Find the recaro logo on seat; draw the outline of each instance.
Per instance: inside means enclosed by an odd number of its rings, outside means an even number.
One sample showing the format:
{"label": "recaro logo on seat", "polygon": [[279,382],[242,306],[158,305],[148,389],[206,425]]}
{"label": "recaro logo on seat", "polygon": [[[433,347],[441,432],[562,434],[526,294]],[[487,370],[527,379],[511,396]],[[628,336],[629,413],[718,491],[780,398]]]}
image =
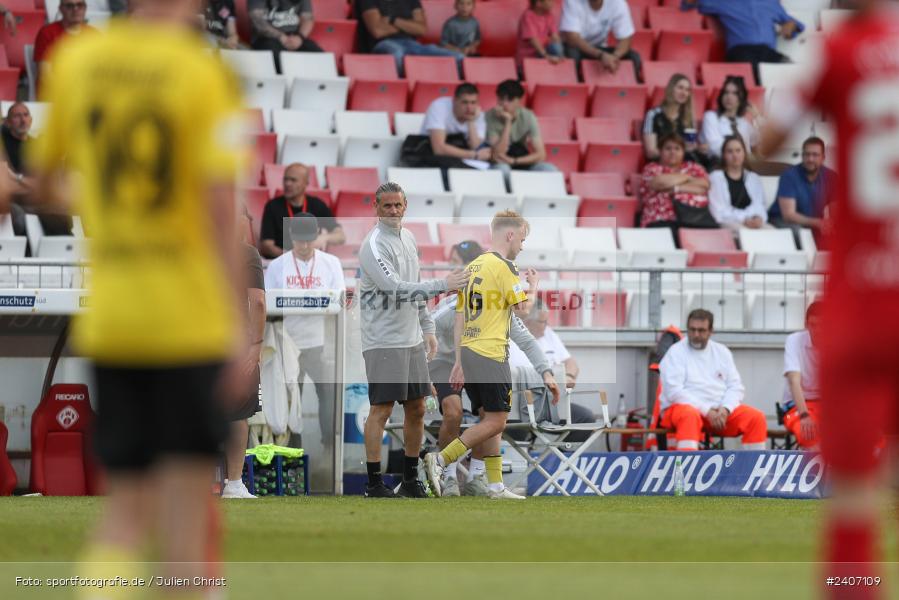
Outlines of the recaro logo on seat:
{"label": "recaro logo on seat", "polygon": [[86,395],[83,393],[79,393],[75,394],[71,393],[57,393],[54,400],[61,401],[82,401],[86,399]]}

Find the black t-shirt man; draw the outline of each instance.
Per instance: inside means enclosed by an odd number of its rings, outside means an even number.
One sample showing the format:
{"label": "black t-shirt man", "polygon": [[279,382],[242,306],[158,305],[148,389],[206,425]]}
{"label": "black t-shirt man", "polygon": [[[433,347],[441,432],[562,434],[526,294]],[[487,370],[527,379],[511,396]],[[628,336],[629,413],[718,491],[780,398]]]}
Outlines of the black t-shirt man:
{"label": "black t-shirt man", "polygon": [[2,140],[10,166],[15,173],[20,174],[25,173],[22,149],[25,141],[14,137],[8,127],[4,125],[0,127],[0,136],[2,136]]}
{"label": "black t-shirt man", "polygon": [[[420,0],[358,0],[356,4],[357,8],[357,17],[360,22],[359,32],[361,47],[370,51],[380,40],[373,37],[364,24],[362,15],[368,10],[378,9],[381,15],[391,18],[412,19],[414,10],[422,8]],[[401,31],[381,39],[397,38],[413,38],[408,34]]]}
{"label": "black t-shirt man", "polygon": [[279,196],[271,200],[265,205],[260,230],[260,237],[262,241],[273,240],[276,246],[284,250],[284,237],[283,220],[304,212],[312,214],[316,217],[321,228],[329,232],[339,226],[330,208],[319,198],[313,196],[305,195],[305,206],[301,203],[299,207],[288,206],[288,200],[283,196]]}

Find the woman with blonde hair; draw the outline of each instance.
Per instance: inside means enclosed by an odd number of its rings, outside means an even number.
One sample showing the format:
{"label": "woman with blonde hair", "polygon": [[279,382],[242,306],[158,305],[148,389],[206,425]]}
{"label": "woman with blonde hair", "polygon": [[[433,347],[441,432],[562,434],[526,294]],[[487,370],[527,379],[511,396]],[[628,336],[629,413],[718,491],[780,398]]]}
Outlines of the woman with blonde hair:
{"label": "woman with blonde hair", "polygon": [[658,160],[660,155],[659,141],[664,137],[675,134],[686,142],[686,151],[691,160],[695,160],[697,152],[704,152],[697,144],[697,134],[693,108],[692,85],[688,77],[678,72],[671,77],[666,87],[664,98],[660,106],[650,109],[647,113],[644,121],[643,134],[643,140],[644,150],[647,160]]}

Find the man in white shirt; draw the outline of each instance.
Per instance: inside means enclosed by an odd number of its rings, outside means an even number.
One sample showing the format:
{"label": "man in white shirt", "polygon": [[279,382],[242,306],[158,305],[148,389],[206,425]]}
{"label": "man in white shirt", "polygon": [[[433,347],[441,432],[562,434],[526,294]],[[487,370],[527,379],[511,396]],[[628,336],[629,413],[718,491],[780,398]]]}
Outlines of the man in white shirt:
{"label": "man in white shirt", "polygon": [[818,435],[818,400],[820,395],[818,376],[818,359],[817,342],[821,335],[821,303],[815,302],[808,307],[806,314],[806,329],[789,335],[785,343],[784,364],[784,374],[786,381],[783,398],[785,414],[783,421],[786,428],[796,437],[798,446],[804,450],[817,450],[820,442]]}
{"label": "man in white shirt", "polygon": [[[618,71],[621,60],[631,60],[638,80],[642,69],[642,62],[639,53],[631,49],[631,40],[635,30],[629,7],[626,0],[564,0],[560,24],[560,30],[567,56],[578,61],[585,58],[590,58],[600,60],[605,70],[614,73]],[[613,48],[608,46],[608,38],[610,31],[618,44]]]}
{"label": "man in white shirt", "polygon": [[696,309],[689,314],[687,324],[687,337],[672,346],[661,361],[660,370],[662,384],[661,405],[662,416],[661,427],[674,429],[678,450],[698,450],[704,432],[727,437],[742,436],[743,448],[749,450],[763,450],[767,437],[767,424],[764,414],[758,409],[742,404],[745,390],[730,351],[727,347],[711,340],[714,316],[704,309]]}
{"label": "man in white shirt", "polygon": [[[314,248],[320,231],[316,217],[308,213],[300,213],[288,221],[288,230],[293,249],[270,262],[265,275],[265,290],[305,289],[312,290],[345,290],[345,282],[341,262],[337,257]],[[319,420],[323,442],[326,446],[333,443],[333,426],[334,404],[336,400],[336,375],[333,364],[326,364],[324,359],[325,317],[316,315],[293,315],[284,318],[284,329],[300,352],[300,370],[297,381],[301,383],[307,374],[314,383],[319,401]]]}

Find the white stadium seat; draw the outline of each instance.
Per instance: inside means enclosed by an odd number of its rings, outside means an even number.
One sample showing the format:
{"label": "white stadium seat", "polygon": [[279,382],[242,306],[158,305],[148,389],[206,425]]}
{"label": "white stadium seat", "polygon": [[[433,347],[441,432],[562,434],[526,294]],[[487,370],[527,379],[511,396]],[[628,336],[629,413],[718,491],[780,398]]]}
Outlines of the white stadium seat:
{"label": "white stadium seat", "polygon": [[740,244],[743,251],[748,252],[751,268],[759,270],[803,270],[808,268],[808,260],[803,252],[797,250],[792,231],[788,229],[756,229],[740,228],[739,233]]}
{"label": "white stadium seat", "polygon": [[782,4],[785,10],[796,19],[795,11],[810,11],[817,12],[831,7],[832,0],[782,0]]}
{"label": "white stadium seat", "polygon": [[521,195],[542,196],[563,196],[567,194],[564,178],[564,174],[560,172],[538,172],[513,170],[510,177],[510,191],[515,194]]}
{"label": "white stadium seat", "polygon": [[442,193],[446,191],[443,185],[443,181],[440,169],[436,168],[417,168],[389,167],[387,175],[387,180],[399,184],[406,193]]}
{"label": "white stadium seat", "polygon": [[570,222],[564,227],[572,227],[576,225],[578,208],[580,203],[580,197],[567,195],[549,197],[531,194],[523,196],[520,214],[531,221],[531,229],[541,228],[541,223],[548,219],[561,222]]}
{"label": "white stadium seat", "polygon": [[392,137],[389,118],[387,112],[359,111],[344,111],[338,110],[335,114],[335,129],[343,144],[350,137],[373,138],[385,138]]}
{"label": "white stadium seat", "polygon": [[792,62],[799,64],[813,63],[820,60],[822,43],[824,39],[824,35],[818,32],[811,30],[806,31],[788,40],[778,36],[777,43],[777,50],[790,58]]}
{"label": "white stadium seat", "polygon": [[469,194],[502,195],[506,194],[506,187],[502,173],[497,170],[485,170],[452,168],[448,170],[448,176],[450,191],[459,194]]}
{"label": "white stadium seat", "polygon": [[449,192],[425,193],[412,192],[407,194],[407,209],[405,215],[406,219],[450,222],[454,219],[456,199],[455,194]]}
{"label": "white stadium seat", "polygon": [[388,136],[386,137],[351,137],[347,139],[342,151],[341,166],[348,167],[377,167],[380,180],[386,180],[388,169],[399,162],[403,139]]}
{"label": "white stadium seat", "polygon": [[773,203],[777,201],[777,192],[779,184],[779,176],[764,176],[761,177],[765,198],[766,208],[770,208]]}
{"label": "white stadium seat", "polygon": [[618,237],[621,249],[628,254],[628,266],[639,268],[685,268],[688,254],[686,250],[676,248],[671,230],[667,228],[618,228]]}
{"label": "white stadium seat", "polygon": [[246,106],[263,109],[263,116],[266,120],[265,125],[267,130],[271,128],[271,111],[284,108],[287,85],[287,81],[281,76],[250,79],[244,79],[243,84]]}
{"label": "white stadium seat", "polygon": [[497,212],[508,210],[517,210],[518,206],[518,199],[516,195],[502,193],[498,194],[486,193],[482,194],[478,193],[470,193],[461,195],[461,200],[459,214],[460,218],[471,220],[482,220],[486,223],[489,223]]}
{"label": "white stadium seat", "polygon": [[714,316],[714,326],[716,330],[724,330],[743,329],[745,325],[745,309],[743,295],[736,292],[722,291],[718,289],[701,289],[703,290],[691,293],[688,306],[688,311],[701,308],[710,311]]}
{"label": "white stadium seat", "polygon": [[310,79],[295,77],[291,85],[287,107],[292,109],[307,110],[322,110],[332,113],[345,108],[349,89],[349,80],[345,77],[332,78]]}
{"label": "white stadium seat", "polygon": [[847,9],[829,9],[823,9],[820,13],[820,19],[821,29],[824,34],[829,34],[839,27],[840,24],[853,15],[855,11]]}
{"label": "white stadium seat", "polygon": [[250,78],[273,77],[277,75],[273,53],[269,50],[235,50],[221,49],[220,54],[224,61],[230,65],[239,76]]}
{"label": "white stadium seat", "polygon": [[331,113],[309,110],[300,110],[278,109],[272,112],[272,128],[275,133],[286,135],[302,135],[323,136],[332,135]]}
{"label": "white stadium seat", "polygon": [[553,248],[549,247],[531,247],[526,243],[520,254],[516,257],[515,261],[517,265],[523,268],[534,268],[540,270],[551,270],[568,265],[568,254],[566,250],[558,247]]}
{"label": "white stadium seat", "polygon": [[326,186],[325,167],[338,164],[340,145],[339,139],[336,135],[320,136],[300,136],[286,135],[281,148],[279,163],[284,164],[299,163],[315,165],[317,177],[320,185]]}
{"label": "white stadium seat", "polygon": [[410,113],[398,112],[394,114],[395,133],[399,137],[404,138],[410,135],[416,135],[420,134],[425,117],[424,113]]}
{"label": "white stadium seat", "polygon": [[[671,324],[682,328],[685,324],[687,303],[683,293],[663,291],[661,295],[661,320],[660,325],[663,329]],[[628,325],[633,328],[650,328],[649,315],[649,293],[641,291],[629,293],[628,300]]]}
{"label": "white stadium seat", "polygon": [[750,327],[754,329],[777,330],[787,330],[792,331],[799,330],[804,327],[806,305],[806,299],[804,295],[798,293],[782,292],[771,292],[767,293],[758,293],[746,295],[749,306],[750,318]]}
{"label": "white stadium seat", "polygon": [[561,230],[562,243],[569,255],[571,266],[576,267],[586,267],[590,266],[614,268],[620,264],[625,265],[626,257],[617,247],[614,228],[568,227]]}
{"label": "white stadium seat", "polygon": [[807,66],[788,63],[760,63],[759,68],[760,84],[768,90],[784,87],[785,88],[795,87],[796,83],[802,81],[808,70]]}
{"label": "white stadium seat", "polygon": [[306,52],[281,52],[281,62],[282,74],[289,78],[321,79],[334,78],[338,77],[337,65],[334,54],[329,52],[318,53]]}

